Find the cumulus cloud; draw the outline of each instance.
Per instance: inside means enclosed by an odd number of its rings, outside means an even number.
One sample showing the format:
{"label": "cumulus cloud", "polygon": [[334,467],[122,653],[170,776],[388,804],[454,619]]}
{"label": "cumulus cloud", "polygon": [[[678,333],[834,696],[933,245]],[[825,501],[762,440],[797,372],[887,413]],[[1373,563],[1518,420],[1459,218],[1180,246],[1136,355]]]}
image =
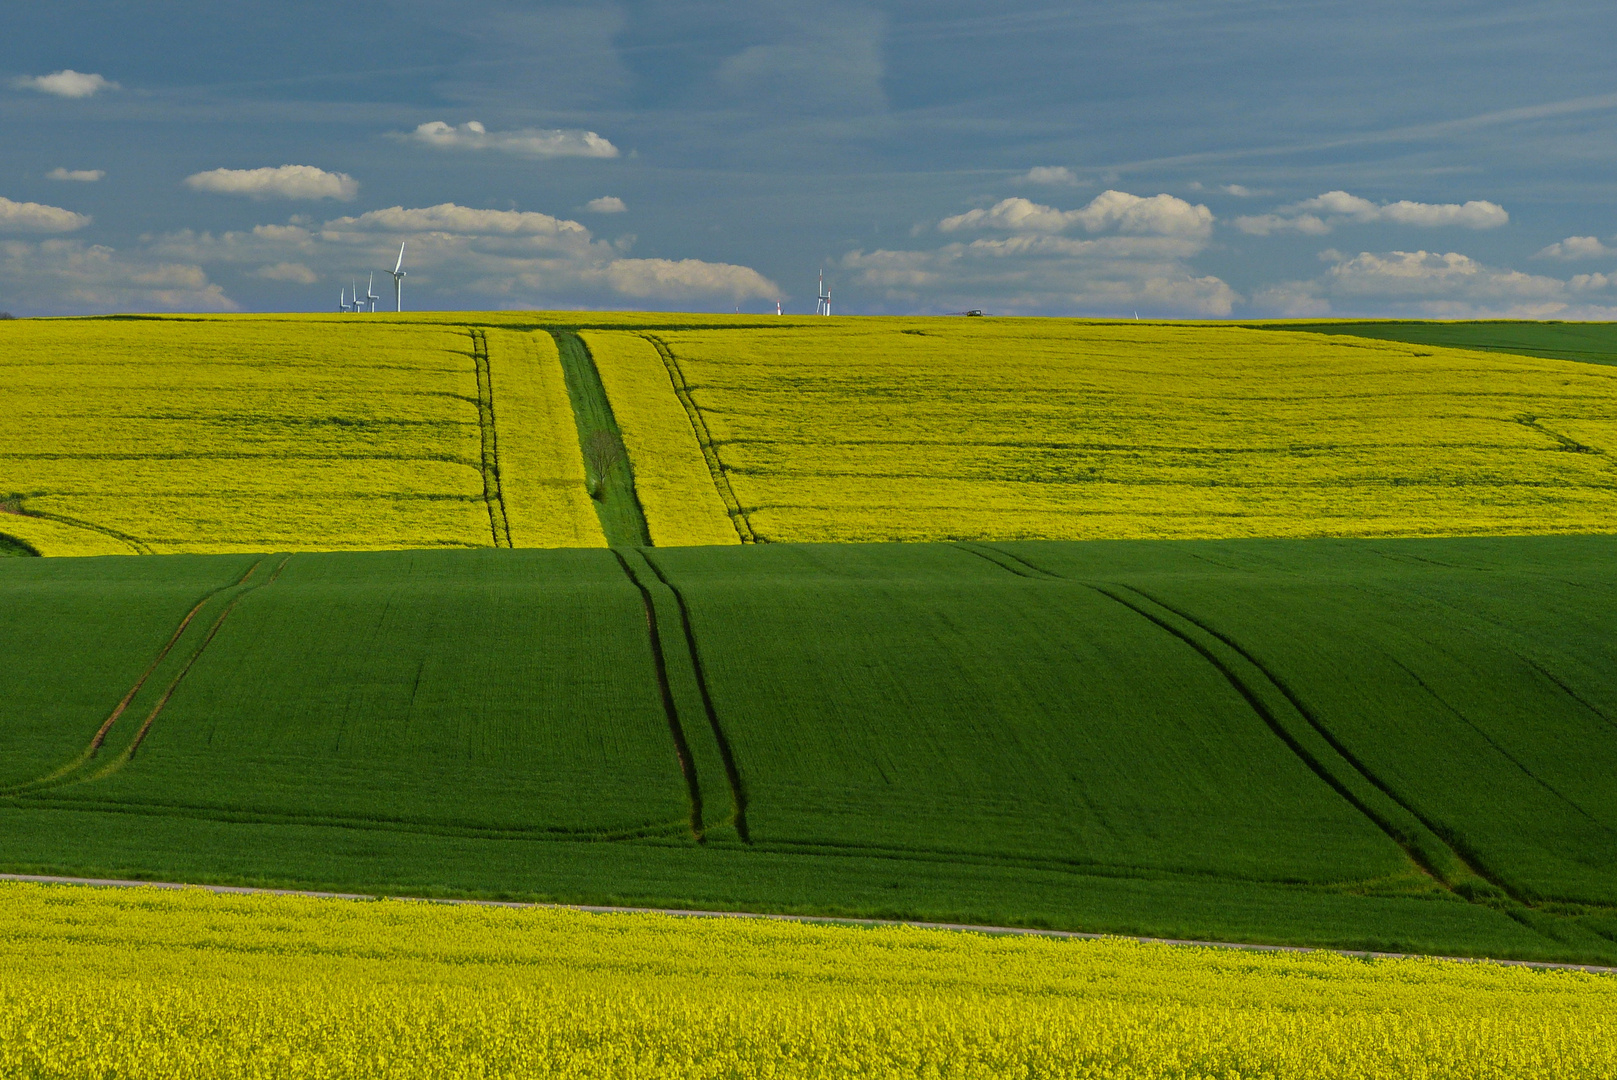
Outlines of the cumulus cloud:
{"label": "cumulus cloud", "polygon": [[1284,283],[1260,291],[1254,298],[1254,307],[1266,313],[1293,317],[1335,315],[1398,315],[1445,318],[1507,317],[1512,318],[1612,318],[1617,312],[1617,278],[1599,274],[1578,275],[1568,280],[1489,266],[1461,253],[1418,250],[1347,255],[1332,250],[1321,254],[1330,265],[1321,278]]}
{"label": "cumulus cloud", "polygon": [[216,193],[244,195],[257,199],[277,198],[292,199],[325,199],[350,200],[357,195],[359,184],[346,173],[333,173],[308,165],[283,165],[275,168],[239,169],[220,168],[187,176],[184,183],[194,190]]}
{"label": "cumulus cloud", "polygon": [[63,167],[58,167],[45,174],[47,179],[58,181],[85,182],[96,182],[104,178],[106,174],[104,170],[69,170]]}
{"label": "cumulus cloud", "polygon": [[[1123,314],[1137,310],[1156,315],[1227,316],[1241,298],[1221,279],[1195,272],[1187,261],[1206,247],[1214,218],[1208,209],[1167,195],[1142,197],[1115,190],[1105,192],[1080,209],[1064,211],[1017,197],[945,219],[938,226],[943,233],[978,231],[996,233],[927,250],[853,251],[839,260],[849,283],[872,306],[895,311],[987,307],[1006,313]],[[1063,235],[1076,230],[1087,235]]]}
{"label": "cumulus cloud", "polygon": [[1539,259],[1573,260],[1606,256],[1617,253],[1614,249],[1606,246],[1599,238],[1591,236],[1572,236],[1551,244],[1539,251],[1533,257]]}
{"label": "cumulus cloud", "polygon": [[261,267],[251,272],[250,276],[266,280],[287,282],[304,285],[311,285],[319,282],[319,276],[307,266],[300,263],[290,262],[280,262]]}
{"label": "cumulus cloud", "polygon": [[57,207],[33,202],[16,202],[0,196],[0,231],[14,231],[47,233],[75,231],[89,225],[92,217]]}
{"label": "cumulus cloud", "polygon": [[1078,178],[1069,168],[1062,166],[1040,166],[1031,168],[1021,179],[1023,183],[1054,186],[1075,186],[1078,182]]}
{"label": "cumulus cloud", "polygon": [[46,75],[18,77],[11,82],[15,88],[31,90],[65,98],[86,98],[104,90],[120,89],[119,84],[106,79],[99,74],[77,72],[70,68]]}
{"label": "cumulus cloud", "polygon": [[1276,233],[1294,232],[1306,235],[1325,235],[1341,224],[1385,223],[1421,227],[1457,226],[1475,229],[1496,228],[1509,222],[1508,213],[1497,204],[1485,201],[1470,201],[1463,204],[1431,204],[1404,200],[1381,204],[1338,190],[1282,207],[1269,214],[1238,217],[1235,226],[1247,234],[1264,236]]}
{"label": "cumulus cloud", "polygon": [[152,247],[153,254],[185,262],[253,265],[260,277],[284,265],[324,271],[341,278],[370,266],[389,268],[401,240],[409,243],[409,284],[431,288],[437,295],[463,295],[509,307],[739,302],[780,296],[779,287],[749,267],[717,262],[628,257],[623,244],[600,241],[582,223],[533,211],[481,209],[446,203],[427,207],[391,207],[316,223],[302,221],[218,234],[183,231],[161,237]]}
{"label": "cumulus cloud", "polygon": [[413,132],[394,136],[442,149],[459,150],[489,150],[536,158],[573,157],[600,158],[617,158],[620,152],[610,141],[594,132],[580,129],[521,129],[502,132],[487,130],[481,122],[472,121],[455,127],[440,120],[419,125]]}
{"label": "cumulus cloud", "polygon": [[1126,234],[1206,238],[1210,233],[1214,215],[1205,206],[1192,204],[1165,193],[1145,198],[1115,190],[1107,190],[1080,209],[1063,211],[1019,197],[1007,198],[987,209],[977,209],[942,219],[937,227],[943,232],[984,229],[1055,234],[1077,226],[1091,233],[1114,228]]}
{"label": "cumulus cloud", "polygon": [[620,213],[627,211],[627,206],[621,198],[614,196],[604,196],[589,201],[583,208],[587,211],[597,213]]}
{"label": "cumulus cloud", "polygon": [[60,313],[87,313],[133,311],[230,311],[238,306],[212,283],[199,265],[158,260],[144,254],[127,255],[101,245],[87,245],[77,240],[51,239],[36,242],[0,241],[0,289],[20,307]]}

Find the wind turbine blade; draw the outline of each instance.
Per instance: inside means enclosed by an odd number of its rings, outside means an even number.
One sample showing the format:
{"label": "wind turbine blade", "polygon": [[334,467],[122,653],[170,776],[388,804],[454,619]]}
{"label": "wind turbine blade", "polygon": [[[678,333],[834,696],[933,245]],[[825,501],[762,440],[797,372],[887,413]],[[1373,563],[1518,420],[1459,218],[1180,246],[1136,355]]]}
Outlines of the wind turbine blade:
{"label": "wind turbine blade", "polygon": [[393,273],[397,274],[402,267],[402,260],[405,248],[405,242],[401,242],[401,246],[395,268]]}

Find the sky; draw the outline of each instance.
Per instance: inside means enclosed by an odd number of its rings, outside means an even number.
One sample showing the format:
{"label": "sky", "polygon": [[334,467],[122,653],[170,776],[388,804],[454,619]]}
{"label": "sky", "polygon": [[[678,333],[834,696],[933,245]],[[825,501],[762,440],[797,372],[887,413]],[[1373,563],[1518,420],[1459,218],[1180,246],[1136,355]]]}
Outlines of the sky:
{"label": "sky", "polygon": [[822,270],[838,314],[1018,314],[1250,319],[1265,317],[1617,318],[1617,17],[1598,2],[1191,0],[828,3],[712,0],[566,4],[490,0],[305,3],[58,1],[9,5],[0,39],[0,309],[23,315],[148,311],[333,311],[351,280],[391,304],[394,255],[406,243],[406,309],[596,309],[812,313]]}

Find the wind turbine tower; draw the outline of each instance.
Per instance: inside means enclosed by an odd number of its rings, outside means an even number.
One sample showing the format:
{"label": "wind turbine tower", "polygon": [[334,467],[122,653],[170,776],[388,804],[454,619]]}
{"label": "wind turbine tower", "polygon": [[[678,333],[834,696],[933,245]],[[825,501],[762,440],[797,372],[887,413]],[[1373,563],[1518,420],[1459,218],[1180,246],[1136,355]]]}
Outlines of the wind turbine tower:
{"label": "wind turbine tower", "polygon": [[824,286],[823,269],[819,275],[818,298],[816,314],[827,316],[831,315],[831,292]]}
{"label": "wind turbine tower", "polygon": [[393,278],[395,289],[396,311],[402,312],[402,280],[407,274],[402,268],[402,261],[406,243],[402,242],[395,268],[390,274]]}
{"label": "wind turbine tower", "polygon": [[376,313],[377,302],[381,299],[374,292],[374,271],[372,271],[368,282],[367,293],[365,298],[369,305],[369,309],[370,313]]}

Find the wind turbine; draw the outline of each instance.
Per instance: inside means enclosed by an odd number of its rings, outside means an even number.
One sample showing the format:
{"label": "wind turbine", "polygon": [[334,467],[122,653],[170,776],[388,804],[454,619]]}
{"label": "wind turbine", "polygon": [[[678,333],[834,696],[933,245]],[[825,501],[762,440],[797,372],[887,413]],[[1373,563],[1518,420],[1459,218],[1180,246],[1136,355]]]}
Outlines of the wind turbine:
{"label": "wind turbine", "polygon": [[357,284],[351,279],[352,313],[361,313],[361,300],[357,290]]}
{"label": "wind turbine", "polygon": [[338,311],[347,313],[348,309],[347,293],[345,289],[340,288],[340,298]]}
{"label": "wind turbine", "polygon": [[373,292],[374,284],[374,271],[372,271],[368,282],[367,293],[365,298],[368,302],[370,312],[375,314],[377,302],[381,299]]}
{"label": "wind turbine", "polygon": [[407,274],[402,268],[402,260],[406,244],[402,241],[395,269],[389,274],[393,277],[395,288],[396,310],[402,313],[402,280]]}
{"label": "wind turbine", "polygon": [[825,288],[822,269],[819,276],[818,298],[816,314],[828,316],[831,314],[831,293]]}

